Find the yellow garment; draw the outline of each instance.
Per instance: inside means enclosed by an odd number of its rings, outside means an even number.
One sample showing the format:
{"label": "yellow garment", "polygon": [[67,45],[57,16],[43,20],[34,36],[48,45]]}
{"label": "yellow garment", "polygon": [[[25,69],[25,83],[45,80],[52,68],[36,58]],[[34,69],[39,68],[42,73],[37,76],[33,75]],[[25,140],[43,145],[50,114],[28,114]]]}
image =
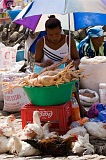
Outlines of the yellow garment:
{"label": "yellow garment", "polygon": [[[104,45],[103,47],[104,43],[104,41],[101,46],[99,48],[99,54],[102,56],[104,56]],[[96,54],[92,41],[90,39],[90,43],[91,49],[95,52],[95,56]]]}
{"label": "yellow garment", "polygon": [[74,85],[73,93],[74,92],[76,91],[76,86]]}

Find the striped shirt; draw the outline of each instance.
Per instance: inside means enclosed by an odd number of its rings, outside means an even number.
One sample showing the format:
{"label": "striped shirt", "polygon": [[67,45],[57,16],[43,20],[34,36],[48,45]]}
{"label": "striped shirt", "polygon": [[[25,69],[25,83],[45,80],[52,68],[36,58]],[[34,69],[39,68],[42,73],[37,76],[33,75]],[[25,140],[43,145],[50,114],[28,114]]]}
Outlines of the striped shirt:
{"label": "striped shirt", "polygon": [[48,47],[45,42],[45,36],[44,39],[44,46],[43,50],[44,54],[43,61],[44,62],[48,60],[52,60],[54,63],[58,63],[59,62],[67,55],[68,55],[68,46],[67,41],[67,37],[66,35],[65,42],[59,49],[55,50]]}

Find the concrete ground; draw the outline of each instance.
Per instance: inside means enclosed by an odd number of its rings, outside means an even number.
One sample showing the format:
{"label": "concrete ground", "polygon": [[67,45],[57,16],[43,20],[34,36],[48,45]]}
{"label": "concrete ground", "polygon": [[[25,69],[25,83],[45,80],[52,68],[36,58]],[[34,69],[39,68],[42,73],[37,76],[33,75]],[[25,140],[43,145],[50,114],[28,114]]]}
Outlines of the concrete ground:
{"label": "concrete ground", "polygon": [[[23,157],[18,157],[14,155],[5,154],[1,154],[0,156],[0,160],[4,160],[2,159],[9,160],[106,160],[106,157],[101,155],[93,154],[95,155],[87,155],[79,157],[80,156],[76,156],[60,157],[55,157],[57,158],[51,157],[43,157],[39,156]],[[14,114],[16,118],[15,122],[15,126],[16,130],[20,131],[22,128],[22,124],[20,112],[16,112],[18,113],[14,113]],[[5,112],[2,110],[3,106],[3,104],[4,103],[0,102],[0,122],[3,122],[10,113]]]}

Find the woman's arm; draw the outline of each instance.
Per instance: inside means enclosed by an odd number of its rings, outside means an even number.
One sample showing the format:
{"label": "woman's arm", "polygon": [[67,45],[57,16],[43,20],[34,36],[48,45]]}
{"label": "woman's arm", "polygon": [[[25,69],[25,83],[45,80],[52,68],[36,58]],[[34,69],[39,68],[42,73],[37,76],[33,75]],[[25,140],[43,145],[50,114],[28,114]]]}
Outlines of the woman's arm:
{"label": "woman's arm", "polygon": [[[46,67],[51,65],[54,63],[50,60],[48,60],[44,62],[42,62],[42,60],[44,56],[43,50],[44,46],[44,39],[42,38],[40,39],[39,39],[36,45],[35,58],[35,62],[37,62],[41,63],[39,65],[43,67]],[[37,64],[39,63],[35,63]]]}
{"label": "woman's arm", "polygon": [[80,63],[80,59],[79,54],[77,50],[75,41],[72,37],[71,39],[71,56],[72,60],[74,60],[75,69],[76,67],[77,69]]}
{"label": "woman's arm", "polygon": [[[79,54],[77,50],[75,40],[74,41],[73,37],[71,37],[71,41],[70,44],[71,42],[70,47],[71,45],[70,54],[71,60],[74,60],[75,69],[76,67],[77,69],[80,63],[80,59]],[[67,43],[69,44],[69,39]]]}
{"label": "woman's arm", "polygon": [[35,62],[41,62],[43,58],[44,54],[43,53],[44,42],[43,38],[40,38],[37,43],[36,45],[35,54]]}

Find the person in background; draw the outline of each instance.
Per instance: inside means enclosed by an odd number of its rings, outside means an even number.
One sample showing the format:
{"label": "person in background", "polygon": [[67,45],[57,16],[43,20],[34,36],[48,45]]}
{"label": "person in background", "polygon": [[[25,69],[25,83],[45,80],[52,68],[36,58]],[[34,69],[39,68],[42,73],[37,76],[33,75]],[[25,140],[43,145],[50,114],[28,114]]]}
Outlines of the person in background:
{"label": "person in background", "polygon": [[[69,54],[69,36],[62,34],[62,30],[61,23],[54,15],[51,15],[47,21],[46,20],[45,27],[47,35],[39,39],[36,45],[35,58],[35,62],[38,62],[46,64],[46,66],[49,66],[53,64],[53,63],[57,63],[61,61],[65,56]],[[71,52],[70,54],[71,60],[68,61],[67,63],[68,63],[73,60],[74,60],[74,64],[73,64],[75,67],[77,69],[80,63],[80,59],[77,51],[75,42],[73,38],[71,36],[71,42],[70,40],[71,46]],[[80,102],[79,95],[77,91],[74,92],[76,98],[79,105],[81,117],[84,117],[85,115],[86,111],[82,106]]]}
{"label": "person in background", "polygon": [[79,54],[80,58],[84,57],[85,56],[89,56],[87,57],[92,58],[96,56],[106,56],[106,41],[104,41],[104,32],[102,28],[102,26],[95,26],[87,30],[87,37],[82,40],[79,44],[78,48],[79,50]]}
{"label": "person in background", "polygon": [[36,44],[39,38],[40,38],[46,35],[46,31],[35,32],[28,29],[26,29],[25,34],[25,57],[30,64],[30,69],[33,70],[33,64],[35,60],[35,52]]}
{"label": "person in background", "polygon": [[34,41],[30,47],[29,50],[34,56],[35,52],[36,44],[38,40],[39,39],[44,36],[46,35],[46,31],[42,31],[35,33],[32,31],[31,33],[30,31],[30,36],[33,40],[34,38]]}
{"label": "person in background", "polygon": [[13,7],[14,0],[4,0],[3,7],[5,9],[11,10],[12,5]]}

